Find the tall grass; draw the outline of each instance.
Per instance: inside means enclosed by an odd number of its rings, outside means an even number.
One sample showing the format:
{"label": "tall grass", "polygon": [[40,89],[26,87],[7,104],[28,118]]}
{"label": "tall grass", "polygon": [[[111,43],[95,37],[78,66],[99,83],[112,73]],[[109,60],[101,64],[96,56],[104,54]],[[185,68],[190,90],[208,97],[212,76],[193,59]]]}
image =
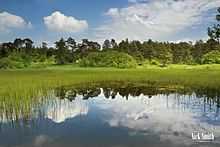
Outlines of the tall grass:
{"label": "tall grass", "polygon": [[17,115],[23,114],[27,119],[30,114],[33,105],[40,104],[40,98],[47,94],[48,91],[57,87],[97,82],[103,82],[107,83],[111,81],[119,81],[140,83],[144,83],[153,82],[157,84],[184,85],[183,86],[208,88],[219,89],[220,85],[220,66],[171,66],[167,68],[160,68],[154,67],[131,69],[100,68],[73,68],[69,66],[63,67],[50,67],[46,69],[39,69],[17,70],[8,70],[0,71],[0,115],[9,113],[15,115],[8,115],[9,119],[15,116],[19,118]]}
{"label": "tall grass", "polygon": [[7,93],[9,94],[13,92],[19,93],[21,91],[36,91],[36,89],[42,89],[53,88],[66,85],[72,85],[82,83],[94,82],[105,81],[113,81],[145,82],[149,81],[154,82],[170,84],[179,84],[189,86],[198,86],[211,87],[215,88],[220,86],[220,68],[177,68],[171,67],[173,68],[161,69],[163,68],[135,69],[125,69],[103,68],[74,68],[69,70],[68,68],[61,69],[57,68],[48,69],[22,70],[12,70],[0,71],[0,95],[4,95]]}

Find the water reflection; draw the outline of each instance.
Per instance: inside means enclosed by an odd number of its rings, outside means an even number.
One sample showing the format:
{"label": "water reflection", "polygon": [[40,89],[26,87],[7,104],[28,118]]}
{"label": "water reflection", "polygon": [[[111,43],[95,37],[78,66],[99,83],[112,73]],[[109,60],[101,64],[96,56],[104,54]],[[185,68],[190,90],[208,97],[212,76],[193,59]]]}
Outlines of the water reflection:
{"label": "water reflection", "polygon": [[[118,83],[108,84],[99,83],[90,85],[82,85],[71,87],[62,87],[49,91],[47,96],[42,97],[40,102],[38,101],[32,107],[28,113],[28,119],[24,120],[22,114],[10,113],[6,107],[1,107],[1,113],[0,138],[0,147],[5,146],[35,146],[39,147],[44,146],[78,146],[82,147],[87,146],[138,146],[136,147],[152,146],[219,146],[220,136],[219,92],[212,89],[194,89],[183,87],[149,85],[141,84],[137,85],[129,83]],[[204,132],[213,132],[216,138],[215,142],[204,144],[200,144],[196,143],[191,140],[191,133],[195,131]]]}
{"label": "water reflection", "polygon": [[64,98],[61,102],[60,99],[53,99],[47,104],[43,106],[44,108],[44,114],[46,118],[50,119],[55,122],[57,123],[61,123],[65,121],[65,120],[69,118],[73,118],[79,115],[86,115],[88,112],[88,106],[79,99],[77,99],[74,103],[70,103],[69,100],[65,99]]}

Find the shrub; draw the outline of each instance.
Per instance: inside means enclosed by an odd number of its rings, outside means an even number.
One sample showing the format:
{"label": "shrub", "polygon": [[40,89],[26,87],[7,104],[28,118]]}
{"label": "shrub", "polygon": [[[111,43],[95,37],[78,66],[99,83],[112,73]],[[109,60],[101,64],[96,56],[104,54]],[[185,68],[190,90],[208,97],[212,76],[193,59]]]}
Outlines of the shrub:
{"label": "shrub", "polygon": [[154,59],[153,58],[150,62],[151,65],[155,65],[159,66],[160,64],[160,62]]}
{"label": "shrub", "polygon": [[30,66],[31,62],[31,58],[29,56],[25,55],[12,53],[12,54],[7,57],[0,59],[0,69],[9,69],[18,68],[18,69],[22,68],[26,68],[26,67]]}
{"label": "shrub", "polygon": [[137,53],[133,53],[135,54],[131,56],[136,60],[138,65],[143,65],[145,61],[144,57],[143,56],[140,52],[135,52]]}
{"label": "shrub", "polygon": [[56,63],[55,58],[54,56],[50,56],[52,57],[49,57],[44,61],[48,64],[55,64]]}
{"label": "shrub", "polygon": [[212,51],[206,54],[202,57],[202,63],[205,64],[220,64],[220,51]]}
{"label": "shrub", "polygon": [[15,67],[13,61],[6,57],[1,59],[0,60],[0,69],[10,69]]}
{"label": "shrub", "polygon": [[16,67],[14,68],[23,68],[27,67],[31,65],[32,60],[30,56],[23,54],[19,54],[13,53],[9,56],[7,57],[14,62]]}
{"label": "shrub", "polygon": [[79,61],[79,65],[83,67],[108,67],[125,68],[129,68],[136,67],[137,65],[137,63],[135,59],[131,56],[125,53],[118,52],[114,51],[109,51],[111,52],[95,52],[91,53],[86,57],[82,59]]}

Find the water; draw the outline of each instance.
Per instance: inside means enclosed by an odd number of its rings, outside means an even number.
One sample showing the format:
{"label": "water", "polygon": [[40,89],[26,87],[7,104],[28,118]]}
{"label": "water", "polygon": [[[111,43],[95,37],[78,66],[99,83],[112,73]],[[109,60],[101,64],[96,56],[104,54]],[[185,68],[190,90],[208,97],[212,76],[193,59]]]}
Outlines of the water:
{"label": "water", "polygon": [[[218,95],[214,95],[210,98],[210,94],[203,94],[204,90],[194,91],[157,88],[150,86],[144,86],[118,85],[110,86],[106,86],[78,87],[79,88],[64,87],[49,91],[47,96],[43,97],[41,101],[37,102],[26,112],[14,112],[13,108],[7,109],[1,106],[0,147],[92,147],[144,147],[148,146],[153,147],[167,146],[171,147],[179,146],[177,147],[189,146],[220,147],[220,125],[219,102]],[[207,142],[199,142],[192,139],[192,133],[195,132],[212,132],[215,136],[215,140]]]}

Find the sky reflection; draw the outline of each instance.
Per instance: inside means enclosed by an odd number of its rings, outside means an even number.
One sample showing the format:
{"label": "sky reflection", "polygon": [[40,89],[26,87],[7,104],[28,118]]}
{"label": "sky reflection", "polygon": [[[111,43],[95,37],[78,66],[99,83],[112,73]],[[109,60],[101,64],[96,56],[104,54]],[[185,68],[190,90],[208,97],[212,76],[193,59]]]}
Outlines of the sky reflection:
{"label": "sky reflection", "polygon": [[[122,96],[118,93],[111,99],[106,97],[102,87],[99,93],[96,93],[93,98],[85,99],[85,95],[81,94],[77,94],[73,101],[65,98],[62,99],[54,93],[41,105],[36,108],[34,108],[32,113],[34,117],[30,117],[26,123],[22,123],[18,120],[13,123],[14,125],[6,121],[1,121],[0,138],[4,138],[4,140],[0,140],[0,147],[9,145],[10,146],[69,146],[73,145],[78,146],[88,146],[89,144],[93,146],[98,146],[101,144],[107,146],[128,146],[132,145],[140,147],[147,145],[145,144],[151,145],[192,146],[196,146],[191,137],[191,133],[195,131],[204,132],[213,132],[216,138],[216,141],[208,146],[219,146],[220,134],[220,118],[219,109],[214,101],[196,97],[196,94],[187,95],[183,95],[175,93],[167,95],[161,94],[155,95],[150,97],[142,94],[139,96],[134,96],[128,95],[128,98]],[[113,140],[118,139],[122,140],[116,142]],[[16,123],[23,124],[21,125],[16,125]],[[205,146],[204,144],[200,145],[201,146]]]}

